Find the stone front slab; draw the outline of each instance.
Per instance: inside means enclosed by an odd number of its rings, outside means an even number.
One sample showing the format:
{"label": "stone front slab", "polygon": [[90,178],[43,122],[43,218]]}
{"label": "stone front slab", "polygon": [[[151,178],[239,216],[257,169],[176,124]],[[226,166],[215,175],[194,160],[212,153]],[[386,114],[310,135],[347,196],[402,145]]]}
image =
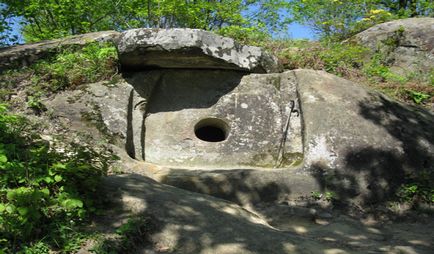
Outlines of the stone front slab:
{"label": "stone front slab", "polygon": [[[289,73],[283,74],[257,74],[245,75],[239,72],[231,71],[203,70],[157,70],[138,73],[134,73],[127,79],[136,89],[137,94],[142,96],[141,107],[134,106],[131,116],[138,116],[132,122],[133,129],[141,128],[140,135],[134,134],[135,146],[143,146],[136,150],[136,158],[164,166],[215,168],[252,167],[284,167],[300,165],[303,159],[303,152],[300,115],[294,80],[294,76]],[[222,140],[207,140],[215,138],[219,130],[223,132]]]}

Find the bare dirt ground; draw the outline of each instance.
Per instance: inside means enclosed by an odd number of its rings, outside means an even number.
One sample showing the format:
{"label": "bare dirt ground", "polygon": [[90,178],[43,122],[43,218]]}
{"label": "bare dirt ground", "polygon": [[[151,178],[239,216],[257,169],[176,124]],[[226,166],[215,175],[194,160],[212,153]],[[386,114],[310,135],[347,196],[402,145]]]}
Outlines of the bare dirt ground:
{"label": "bare dirt ground", "polygon": [[[305,201],[292,201],[279,204],[259,204],[245,208],[224,200],[162,184],[140,175],[119,175],[109,177],[106,182],[106,191],[114,203],[104,217],[96,219],[96,229],[111,237],[116,229],[130,218],[149,218],[149,232],[142,236],[148,244],[128,249],[128,253],[325,253],[405,253],[412,254],[433,253],[434,245],[434,222],[432,214],[407,211],[403,209],[398,213],[385,207],[374,207],[375,211],[368,212],[355,207],[342,209],[325,202],[310,203]],[[89,245],[79,253],[88,253]]]}

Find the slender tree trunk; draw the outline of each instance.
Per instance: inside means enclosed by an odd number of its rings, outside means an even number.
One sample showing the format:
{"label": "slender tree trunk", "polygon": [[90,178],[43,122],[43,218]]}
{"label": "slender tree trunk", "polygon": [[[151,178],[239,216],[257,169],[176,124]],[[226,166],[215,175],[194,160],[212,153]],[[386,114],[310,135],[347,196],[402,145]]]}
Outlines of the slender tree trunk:
{"label": "slender tree trunk", "polygon": [[147,10],[148,28],[152,27],[151,26],[152,18],[151,14],[152,16],[151,7],[151,0],[148,0],[147,3]]}

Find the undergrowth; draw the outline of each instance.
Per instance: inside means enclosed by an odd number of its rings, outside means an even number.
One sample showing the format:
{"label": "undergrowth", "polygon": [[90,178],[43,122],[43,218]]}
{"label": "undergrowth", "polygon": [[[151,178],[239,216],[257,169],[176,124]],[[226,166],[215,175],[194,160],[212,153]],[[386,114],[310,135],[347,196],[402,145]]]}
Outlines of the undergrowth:
{"label": "undergrowth", "polygon": [[410,175],[406,176],[406,182],[400,186],[396,194],[399,201],[404,202],[411,203],[414,207],[421,203],[425,203],[429,204],[434,205],[434,186],[432,185],[432,181],[434,178],[434,172],[429,171],[425,170],[425,171],[420,172],[416,175]]}
{"label": "undergrowth", "polygon": [[368,48],[348,42],[346,43],[327,41],[289,40],[276,41],[267,41],[262,45],[277,56],[279,60],[283,65],[285,69],[295,69],[302,68],[306,69],[323,70],[353,81],[364,84],[384,93],[393,98],[407,103],[416,104],[429,107],[434,104],[434,67],[430,72],[424,73],[412,73],[405,75],[401,75],[394,72],[388,65],[384,52],[371,52]]}
{"label": "undergrowth", "polygon": [[[27,100],[35,100],[42,96],[68,89],[73,89],[83,84],[96,82],[115,78],[118,71],[118,61],[116,49],[112,44],[91,43],[81,48],[74,47],[70,47],[59,49],[59,52],[53,56],[40,60],[28,67],[18,70],[8,70],[0,74],[0,100],[8,100],[14,93],[18,87],[16,86],[22,85],[26,86],[27,95],[32,97]],[[40,107],[32,103],[32,107]]]}
{"label": "undergrowth", "polygon": [[73,144],[58,146],[42,139],[37,129],[30,121],[23,117],[8,112],[4,104],[0,104],[0,253],[47,253],[43,250],[58,250],[64,252],[70,252],[79,248],[81,241],[84,237],[77,228],[85,222],[89,215],[95,212],[99,206],[98,189],[101,177],[105,175],[112,157],[109,152],[99,151],[81,144]]}
{"label": "undergrowth", "polygon": [[138,216],[137,217],[128,219],[128,221],[117,228],[115,232],[116,234],[115,236],[109,239],[103,239],[98,242],[97,245],[92,248],[91,252],[98,254],[105,254],[128,253],[135,253],[139,247],[143,246],[149,243],[150,241],[149,237],[150,233],[156,229],[156,227],[154,223],[155,219],[149,216],[142,217]]}

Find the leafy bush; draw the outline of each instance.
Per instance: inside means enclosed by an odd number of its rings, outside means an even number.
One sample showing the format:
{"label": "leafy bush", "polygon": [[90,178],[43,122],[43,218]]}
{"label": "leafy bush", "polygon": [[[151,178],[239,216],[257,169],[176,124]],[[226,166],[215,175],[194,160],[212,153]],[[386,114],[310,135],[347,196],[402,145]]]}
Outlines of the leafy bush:
{"label": "leafy bush", "polygon": [[220,29],[218,33],[223,36],[230,37],[234,39],[238,42],[245,45],[250,45],[261,46],[267,41],[271,39],[270,35],[264,31],[264,28],[254,27],[231,26],[227,26]]}
{"label": "leafy bush", "polygon": [[56,249],[63,249],[70,243],[70,239],[74,232],[74,227],[79,224],[91,213],[96,209],[96,193],[101,177],[105,174],[111,158],[110,154],[101,153],[83,145],[74,144],[62,151],[45,141],[33,130],[30,122],[22,117],[8,113],[4,104],[0,104],[0,237],[0,251],[15,252],[33,244],[46,245]]}
{"label": "leafy bush", "polygon": [[416,104],[420,104],[431,97],[430,95],[425,93],[416,91],[408,90],[407,91],[408,93],[411,98]]}

